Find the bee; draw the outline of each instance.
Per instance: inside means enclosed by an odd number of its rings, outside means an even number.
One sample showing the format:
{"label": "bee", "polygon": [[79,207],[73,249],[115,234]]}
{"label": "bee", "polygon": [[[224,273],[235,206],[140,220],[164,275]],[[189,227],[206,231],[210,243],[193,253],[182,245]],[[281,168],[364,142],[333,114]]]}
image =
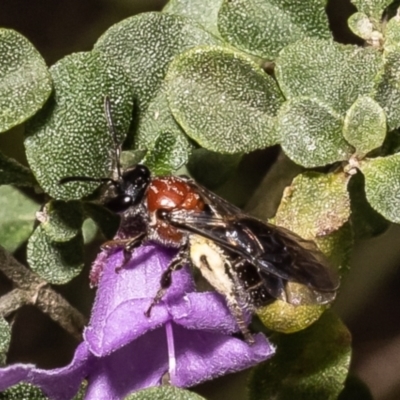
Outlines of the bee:
{"label": "bee", "polygon": [[[188,264],[197,269],[215,290],[224,296],[243,336],[247,342],[252,343],[253,339],[246,322],[245,314],[279,299],[294,305],[315,304],[326,304],[332,302],[339,286],[339,280],[313,242],[307,241],[290,231],[273,225],[245,214],[238,208],[188,177],[169,176],[153,177],[147,167],[139,164],[124,171],[120,165],[120,146],[115,145],[117,179],[80,177],[68,177],[61,180],[62,184],[73,181],[89,181],[100,182],[107,185],[104,206],[121,216],[121,223],[117,238],[104,244],[103,249],[123,248],[126,263],[137,246],[150,242],[178,249],[177,254],[163,273],[160,280],[160,287],[145,314],[150,317],[152,308],[160,301],[171,284],[173,272]],[[106,98],[105,111],[110,133],[116,144],[116,136],[110,110],[110,101]],[[289,289],[292,282],[300,284],[302,288],[301,295]]]}

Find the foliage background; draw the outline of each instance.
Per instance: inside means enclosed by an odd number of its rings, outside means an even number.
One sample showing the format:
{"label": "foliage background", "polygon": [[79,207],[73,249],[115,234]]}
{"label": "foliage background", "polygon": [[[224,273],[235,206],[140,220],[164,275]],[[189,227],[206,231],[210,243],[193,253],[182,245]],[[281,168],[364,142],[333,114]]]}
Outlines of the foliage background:
{"label": "foliage background", "polygon": [[[400,291],[400,248],[399,244],[400,227],[393,225],[383,236],[358,243],[353,254],[351,272],[341,290],[335,308],[353,334],[353,354],[352,371],[365,381],[377,400],[394,400],[400,398],[400,380],[397,375],[400,368]],[[15,29],[29,39],[50,65],[66,55],[76,51],[90,50],[97,39],[108,27],[126,17],[141,12],[161,9],[165,2],[160,0],[70,0],[46,1],[2,0],[0,7],[0,26]],[[14,323],[13,336],[8,362],[35,362],[44,369],[68,364],[76,345],[75,341],[57,325],[33,307],[27,307],[20,311]],[[237,175],[224,186],[225,193],[253,193],[261,182],[265,173],[278,155],[278,149],[274,147],[266,150],[253,152],[242,163]],[[329,0],[327,10],[335,40],[344,43],[360,44],[361,40],[350,32],[347,26],[347,19],[355,10],[348,0]],[[63,295],[84,313],[89,314],[93,293],[88,291],[87,272],[69,284],[58,289]],[[198,391],[208,398],[231,398],[229,393],[238,393],[243,385],[239,373],[238,380],[228,376],[202,386]],[[6,154],[24,163],[24,152],[21,133],[15,131],[0,135],[0,148]],[[10,290],[10,282],[0,279],[0,295]],[[22,248],[17,251],[18,259],[23,260],[26,249]],[[15,134],[20,134],[20,140],[16,145]],[[239,198],[238,203],[245,203],[246,198]],[[94,243],[93,254],[98,250]]]}

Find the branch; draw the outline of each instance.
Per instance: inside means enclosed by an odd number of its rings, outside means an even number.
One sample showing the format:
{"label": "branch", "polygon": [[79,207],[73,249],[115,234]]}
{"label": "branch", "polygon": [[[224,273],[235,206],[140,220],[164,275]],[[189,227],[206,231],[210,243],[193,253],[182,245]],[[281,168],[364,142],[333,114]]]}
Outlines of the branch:
{"label": "branch", "polygon": [[0,298],[0,314],[6,316],[23,306],[29,304],[34,305],[56,322],[80,342],[82,339],[82,330],[87,321],[85,317],[75,308],[65,300],[62,296],[52,289],[46,281],[20,263],[10,254],[6,250],[0,246],[0,269],[14,284],[16,288]]}

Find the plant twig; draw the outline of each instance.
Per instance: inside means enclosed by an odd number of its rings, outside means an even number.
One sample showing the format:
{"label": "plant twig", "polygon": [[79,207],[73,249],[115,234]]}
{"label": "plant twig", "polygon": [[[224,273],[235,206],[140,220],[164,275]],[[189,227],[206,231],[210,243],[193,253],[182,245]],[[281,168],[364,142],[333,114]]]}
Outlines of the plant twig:
{"label": "plant twig", "polygon": [[0,269],[14,284],[16,288],[0,298],[0,315],[7,316],[21,307],[28,304],[34,305],[56,322],[74,337],[78,340],[82,340],[82,330],[87,321],[85,317],[59,294],[52,289],[46,281],[20,263],[10,254],[5,249],[0,246]]}

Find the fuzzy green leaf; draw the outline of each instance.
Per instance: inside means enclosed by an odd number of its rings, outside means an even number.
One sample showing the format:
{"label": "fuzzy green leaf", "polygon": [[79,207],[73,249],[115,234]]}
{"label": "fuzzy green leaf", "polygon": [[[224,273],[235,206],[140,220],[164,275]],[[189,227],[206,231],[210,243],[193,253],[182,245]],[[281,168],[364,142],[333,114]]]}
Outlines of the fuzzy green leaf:
{"label": "fuzzy green leaf", "polygon": [[351,15],[348,20],[348,24],[353,33],[367,41],[371,41],[375,32],[374,26],[369,18],[365,13],[358,12]]}
{"label": "fuzzy green leaf", "polygon": [[294,179],[291,185],[285,189],[284,195],[274,220],[275,224],[285,227],[297,233],[302,237],[306,239],[315,239],[315,238],[328,235],[337,230],[350,218],[350,202],[347,190],[348,177],[344,173],[325,174],[314,172],[305,172]]}
{"label": "fuzzy green leaf", "polygon": [[395,51],[399,52],[400,48],[400,19],[398,15],[389,20],[386,25],[385,32],[384,50],[387,52],[391,52]]}
{"label": "fuzzy green leaf", "polygon": [[83,211],[81,202],[77,201],[63,202],[65,201],[55,201],[53,200],[46,204],[43,210],[39,213],[38,218],[42,224],[42,226],[50,240],[57,242],[68,242],[81,232],[81,229],[83,221]]}
{"label": "fuzzy green leaf", "polygon": [[308,37],[315,37],[323,39],[331,38],[327,16],[325,12],[325,2],[320,0],[301,0],[297,1],[289,0],[225,0],[219,13],[218,28],[223,38],[236,47],[252,54],[268,59],[274,59],[282,48],[300,39]]}
{"label": "fuzzy green leaf", "polygon": [[139,149],[135,150],[130,150],[122,151],[120,160],[123,169],[127,169],[134,166],[139,163],[142,163],[143,159],[144,159],[147,152],[147,150],[143,149]]}
{"label": "fuzzy green leaf", "polygon": [[367,96],[360,96],[347,112],[345,117],[343,131],[343,136],[356,150],[357,156],[361,158],[363,157],[372,150],[381,146],[386,136],[386,117],[384,112],[377,102]]}
{"label": "fuzzy green leaf", "polygon": [[120,217],[116,214],[110,211],[104,207],[98,204],[89,202],[84,202],[83,205],[85,213],[94,221],[101,231],[106,238],[110,240],[114,237],[119,227],[120,223]]}
{"label": "fuzzy green leaf", "polygon": [[377,87],[377,92],[374,98],[380,105],[386,113],[387,123],[389,131],[400,127],[400,52],[395,52],[397,51],[386,54],[383,74]]}
{"label": "fuzzy green leaf", "polygon": [[286,98],[303,97],[317,98],[343,115],[359,96],[374,93],[375,83],[374,79],[381,70],[383,62],[382,56],[376,49],[351,46],[344,46],[329,40],[311,39],[304,39],[284,48],[277,59],[275,72],[281,89]]}
{"label": "fuzzy green leaf", "polygon": [[195,180],[211,189],[217,188],[227,181],[236,172],[236,168],[242,158],[242,154],[222,154],[201,148],[194,150],[187,166],[188,169]]}
{"label": "fuzzy green leaf", "polygon": [[165,175],[177,170],[183,165],[187,163],[190,148],[186,139],[181,135],[176,135],[167,131],[160,134],[156,140],[153,147],[146,156],[144,162],[155,175]]}
{"label": "fuzzy green leaf", "polygon": [[6,361],[6,358],[9,347],[11,340],[11,328],[7,321],[1,316],[0,317],[0,365],[5,365]]}
{"label": "fuzzy green leaf", "polygon": [[315,99],[305,98],[298,98],[287,101],[281,108],[278,114],[276,129],[280,144],[287,155],[296,163],[309,168],[326,165],[334,162],[348,159],[353,152],[352,148],[344,139],[342,135],[343,121],[329,106]]}
{"label": "fuzzy green leaf", "polygon": [[367,199],[371,206],[388,220],[395,223],[400,223],[400,153],[386,157],[381,157],[364,161],[361,165],[361,170],[365,178],[365,190]]}
{"label": "fuzzy green leaf", "polygon": [[35,182],[35,178],[29,169],[19,163],[15,160],[0,153],[0,185],[7,185],[11,184],[19,186],[34,186]]}
{"label": "fuzzy green leaf", "polygon": [[[85,245],[90,243],[96,238],[98,231],[98,227],[95,222],[91,218],[87,218],[82,225],[82,232],[84,243]],[[115,233],[114,234],[110,239],[114,237]]]}
{"label": "fuzzy green leaf", "polygon": [[187,163],[192,147],[187,137],[182,130],[173,117],[169,108],[165,87],[163,85],[150,103],[145,112],[140,115],[137,131],[135,137],[135,148],[140,149],[147,149],[150,153],[146,158],[146,163],[152,168],[160,173],[169,173],[178,169],[183,165]]}
{"label": "fuzzy green leaf", "polygon": [[219,33],[217,25],[218,19],[218,12],[224,0],[170,0],[162,10],[165,13],[183,16],[196,22],[210,32],[219,37]]}
{"label": "fuzzy green leaf", "polygon": [[39,209],[41,207],[18,190],[11,186],[1,186],[0,191],[0,245],[10,252],[14,251],[24,242],[28,239],[33,230],[35,218],[35,214]]}
{"label": "fuzzy green leaf", "polygon": [[242,55],[224,48],[212,47],[199,47],[177,56],[171,65],[166,78],[168,86],[168,97],[171,110],[175,118],[183,128],[186,134],[206,149],[223,153],[249,152],[259,148],[264,148],[276,143],[276,138],[274,128],[275,116],[283,100],[275,81],[254,63]]}
{"label": "fuzzy green leaf", "polygon": [[30,267],[34,271],[44,279],[50,283],[55,284],[64,284],[68,282],[79,274],[83,267],[83,236],[80,234],[76,235],[73,239],[67,242],[54,243],[40,224],[29,239],[27,251],[27,256]]}
{"label": "fuzzy green leaf", "polygon": [[358,11],[363,13],[371,17],[372,17],[378,21],[381,19],[382,14],[386,7],[390,5],[394,0],[350,0],[356,6]]}
{"label": "fuzzy green leaf", "polygon": [[27,383],[20,383],[0,393],[0,400],[49,400],[49,398],[37,387],[31,384]]}
{"label": "fuzzy green leaf", "polygon": [[124,398],[124,400],[205,400],[204,398],[195,393],[172,386],[165,385],[160,387],[155,387],[143,390],[141,390],[131,394]]}
{"label": "fuzzy green leaf", "polygon": [[51,77],[47,68],[45,62],[41,56],[29,41],[22,35],[10,29],[0,29],[0,132],[4,132],[28,119],[38,111],[43,105],[51,93],[52,87]]}
{"label": "fuzzy green leaf", "polygon": [[255,368],[250,381],[250,400],[268,399],[281,400],[336,400],[344,385],[350,363],[351,341],[351,336],[348,330],[335,314],[328,309],[318,321],[303,331],[288,335],[283,334],[277,335],[273,341],[277,348],[276,355],[270,360]]}
{"label": "fuzzy green leaf", "polygon": [[358,173],[352,177],[349,183],[349,189],[351,205],[351,219],[355,237],[357,239],[365,239],[382,234],[388,227],[390,223],[371,207],[366,198],[365,189],[365,181],[364,176],[360,173]]}
{"label": "fuzzy green leaf", "polygon": [[112,63],[109,58],[98,52],[94,51],[89,53],[76,53],[66,57],[51,67],[55,90],[55,94],[40,113],[34,117],[29,126],[25,143],[28,161],[39,183],[52,197],[63,200],[78,199],[91,193],[98,184],[77,182],[72,182],[62,185],[58,184],[61,178],[75,176],[102,177],[109,176],[111,160],[110,150],[113,146],[113,141],[107,127],[104,109],[104,99],[106,95],[110,98],[113,119],[120,141],[128,129],[132,112],[132,94],[123,71],[120,67]]}
{"label": "fuzzy green leaf", "polygon": [[169,64],[176,55],[194,46],[201,44],[215,44],[218,40],[199,26],[193,24],[185,18],[178,16],[152,12],[137,15],[129,18],[113,26],[104,33],[95,45],[95,49],[104,53],[124,68],[126,72],[135,95],[139,113],[145,110],[160,88]]}
{"label": "fuzzy green leaf", "polygon": [[354,235],[351,223],[349,221],[345,223],[336,231],[327,236],[317,238],[314,240],[317,246],[329,261],[330,265],[342,276],[349,271],[350,265],[350,258],[354,242]]}

